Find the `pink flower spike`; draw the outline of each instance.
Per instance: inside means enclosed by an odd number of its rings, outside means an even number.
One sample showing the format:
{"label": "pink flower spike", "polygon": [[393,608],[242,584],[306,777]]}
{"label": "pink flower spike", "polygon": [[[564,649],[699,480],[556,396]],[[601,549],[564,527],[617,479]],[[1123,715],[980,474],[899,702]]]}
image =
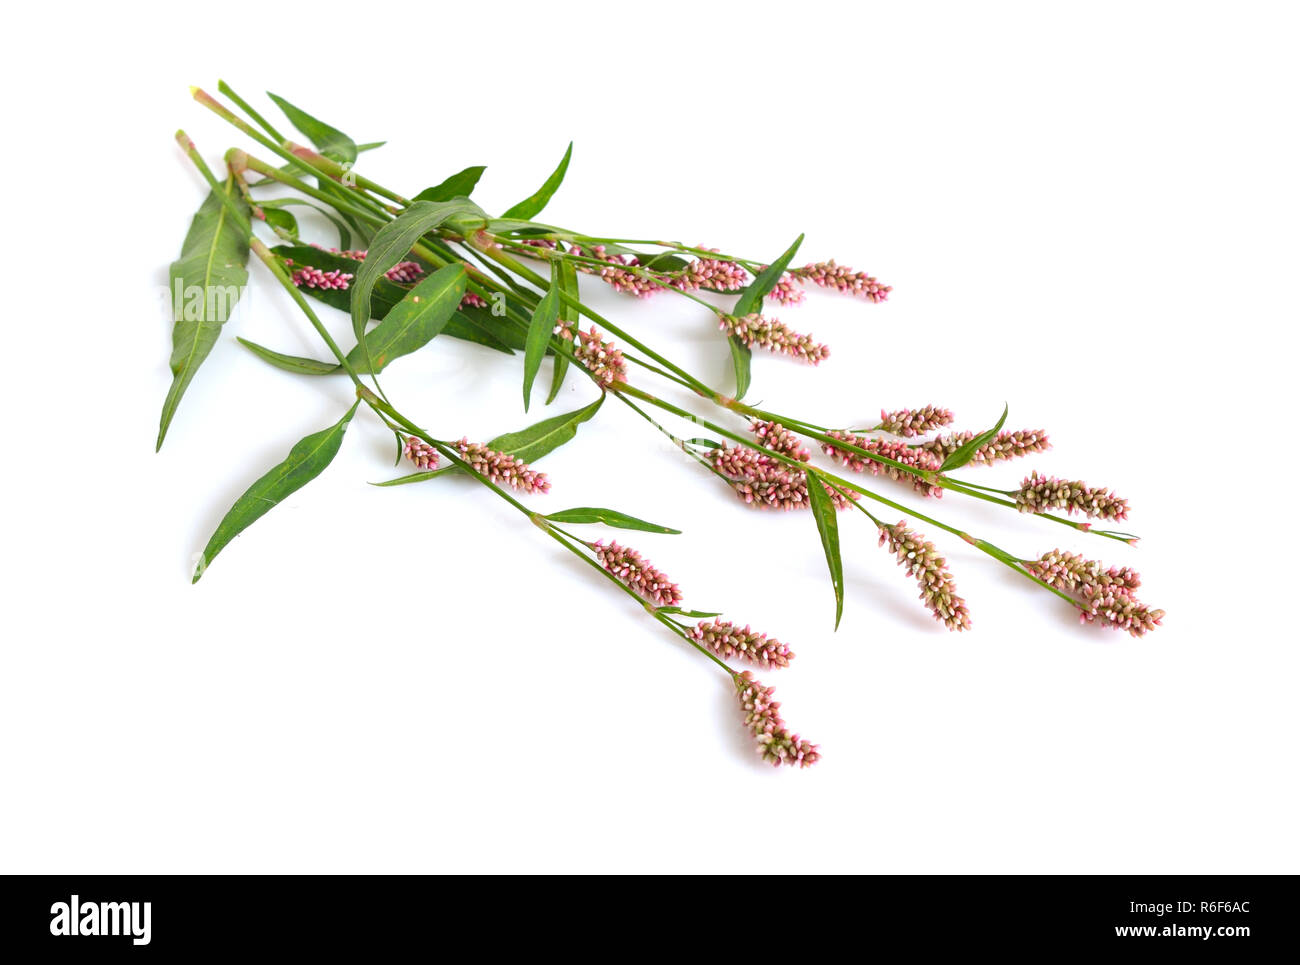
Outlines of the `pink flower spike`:
{"label": "pink flower spike", "polygon": [[757,751],[763,760],[775,766],[781,765],[807,767],[821,759],[818,746],[804,740],[791,731],[779,712],[780,704],[773,699],[774,689],[765,686],[754,678],[752,672],[746,671],[735,676],[734,681],[745,724],[757,742]]}
{"label": "pink flower spike", "polygon": [[431,470],[436,469],[439,463],[439,454],[435,448],[414,436],[409,436],[403,449],[403,456],[409,460],[422,470]]}
{"label": "pink flower spike", "polygon": [[1064,511],[1072,515],[1080,512],[1091,518],[1122,520],[1127,517],[1128,502],[1107,489],[1091,487],[1081,481],[1069,481],[1055,477],[1047,477],[1035,471],[1023,480],[1021,488],[1014,496],[1020,512],[1041,514],[1054,509]]}
{"label": "pink flower spike", "polygon": [[467,292],[463,296],[460,303],[460,308],[488,308],[488,302],[477,294],[471,292]]}
{"label": "pink flower spike", "polygon": [[[986,465],[1049,450],[1052,446],[1044,430],[1001,430],[993,440],[977,449],[971,461],[971,465]],[[972,431],[963,431],[939,436],[918,446],[935,454],[941,461],[976,436]]]}
{"label": "pink flower spike", "polygon": [[830,351],[827,346],[816,342],[811,335],[796,333],[778,320],[754,313],[741,317],[719,313],[720,326],[729,336],[736,337],[748,347],[761,347],[775,353],[788,355],[814,365],[829,357]]}
{"label": "pink flower spike", "polygon": [[[809,508],[807,475],[805,471],[789,468],[771,456],[746,447],[723,447],[711,450],[709,458],[715,468],[728,479],[729,483],[742,501],[758,509],[780,509],[786,511]],[[841,492],[822,483],[837,509],[844,509],[852,505]],[[855,500],[860,496],[850,490],[850,497]]]}
{"label": "pink flower spike", "polygon": [[547,493],[551,484],[545,473],[531,470],[526,463],[510,455],[496,451],[478,443],[470,443],[463,437],[456,445],[459,455],[478,473],[495,483],[504,483],[514,489],[529,493]]}
{"label": "pink flower spike", "polygon": [[[939,471],[942,461],[932,453],[922,448],[910,446],[900,441],[861,437],[848,432],[836,430],[827,433],[832,438],[837,439],[902,464],[926,471]],[[854,472],[870,471],[874,475],[883,474],[894,480],[910,482],[915,490],[928,497],[942,498],[943,489],[897,467],[874,460],[859,453],[824,443],[822,447],[825,453]]]}
{"label": "pink flower spike", "polygon": [[337,269],[326,272],[310,266],[295,269],[291,276],[292,283],[297,287],[305,287],[323,290],[347,290],[354,275]]}
{"label": "pink flower spike", "polygon": [[[578,330],[576,342],[573,349],[575,357],[593,376],[599,385],[607,389],[615,383],[627,382],[627,372],[626,363],[620,350],[611,342],[604,341],[593,325],[589,331]],[[566,327],[557,327],[557,334],[566,339],[572,335]]]}
{"label": "pink flower spike", "polygon": [[776,422],[753,420],[749,426],[761,443],[766,448],[804,462],[810,461],[810,453],[802,444],[795,433]]}
{"label": "pink flower spike", "polygon": [[679,604],[683,598],[679,587],[654,567],[636,551],[612,541],[607,545],[599,541],[590,545],[601,565],[621,582],[642,597],[657,606],[670,606]]}
{"label": "pink flower spike", "polygon": [[795,655],[786,644],[753,630],[749,626],[739,629],[730,621],[716,619],[711,622],[702,621],[694,628],[688,632],[691,638],[725,659],[735,658],[772,667],[786,667]]}
{"label": "pink flower spike", "polygon": [[934,545],[907,526],[904,520],[893,526],[880,525],[880,545],[887,545],[907,572],[916,579],[921,590],[920,599],[937,620],[953,631],[970,630],[971,618],[964,600],[956,594],[954,582],[945,560]]}
{"label": "pink flower spike", "polygon": [[952,423],[954,417],[951,410],[938,408],[929,404],[917,410],[902,409],[891,412],[882,409],[880,414],[881,422],[877,429],[898,436],[911,437],[924,434]]}
{"label": "pink flower spike", "polygon": [[881,285],[877,279],[862,272],[856,272],[845,266],[838,265],[832,260],[827,262],[811,263],[800,269],[796,269],[791,273],[797,278],[811,282],[825,288],[832,288],[843,293],[866,298],[874,303],[884,302],[892,290],[890,286]]}

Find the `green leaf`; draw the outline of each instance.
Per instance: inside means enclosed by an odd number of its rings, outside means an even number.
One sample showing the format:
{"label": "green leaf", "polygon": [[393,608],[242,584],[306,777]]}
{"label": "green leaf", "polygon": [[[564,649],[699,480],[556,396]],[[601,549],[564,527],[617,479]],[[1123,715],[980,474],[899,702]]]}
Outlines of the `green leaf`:
{"label": "green leaf", "polygon": [[551,285],[534,310],[526,336],[523,381],[523,397],[525,412],[529,409],[531,393],[536,375],[545,356],[549,342],[559,316],[560,265],[558,261],[552,261]]}
{"label": "green leaf", "polygon": [[200,558],[192,582],[197,582],[214,559],[231,540],[280,502],[318,476],[329,464],[337,453],[350,420],[359,403],[358,399],[338,423],[332,426],[303,438],[291,450],[286,459],[259,479],[236,501],[215,530]]}
{"label": "green leaf", "polygon": [[[557,352],[554,357],[551,387],[546,401],[547,405],[551,404],[557,396],[566,376],[569,366],[569,358]],[[576,301],[579,296],[576,267],[571,263],[563,260],[560,264],[560,279],[562,292]],[[579,312],[575,306],[562,300],[560,304],[560,318],[567,327],[573,327],[579,320]]]}
{"label": "green leaf", "polygon": [[732,358],[736,384],[735,397],[738,401],[746,394],[751,382],[751,363],[752,353],[748,346],[736,336],[730,336],[728,340]]}
{"label": "green leaf", "polygon": [[[737,318],[761,311],[763,299],[780,278],[797,252],[804,238],[802,233],[776,261],[758,274],[753,282],[744,289],[732,312]],[[743,398],[751,383],[751,351],[738,337],[732,335],[729,339],[736,381],[736,399]]]}
{"label": "green leaf", "polygon": [[[169,361],[173,379],[162,409],[156,449],[160,449],[180,401],[198,369],[215,345],[221,328],[238,299],[248,277],[246,269],[249,250],[245,233],[233,223],[221,197],[210,192],[192,220],[179,259],[170,265],[169,278],[173,308],[172,354]],[[249,209],[234,187],[234,180],[228,178],[223,189],[227,197],[246,215]]]}
{"label": "green leaf", "polygon": [[532,220],[542,211],[564,179],[571,157],[574,143],[570,142],[562,160],[555,170],[537,192],[503,212],[501,219],[511,219]]}
{"label": "green leaf", "polygon": [[298,240],[299,230],[297,221],[292,213],[278,207],[262,205],[262,212],[268,224],[283,231],[294,240]]}
{"label": "green leaf", "polygon": [[948,455],[941,466],[939,472],[945,472],[959,468],[967,464],[972,459],[979,448],[994,439],[1005,423],[1008,415],[1008,406],[1004,404],[1004,412],[996,424],[989,430],[976,436]]}
{"label": "green leaf", "polygon": [[378,326],[366,336],[365,348],[359,344],[348,354],[348,362],[361,371],[369,372],[366,362],[367,355],[376,373],[393,360],[416,351],[441,333],[456,311],[465,292],[467,277],[462,264],[446,265],[417,283],[398,304],[388,311]]}
{"label": "green leaf", "polygon": [[390,487],[425,481],[447,473],[457,471],[460,467],[450,466],[439,469],[422,471],[393,479],[369,484],[378,487]]}
{"label": "green leaf", "polygon": [[695,437],[685,440],[688,443],[710,448],[717,449],[725,447],[723,443],[716,440],[703,437]]}
{"label": "green leaf", "polygon": [[320,153],[340,163],[355,163],[358,152],[356,144],[351,138],[329,125],[322,122],[274,94],[267,91],[269,97],[279,106],[294,127],[309,139]]}
{"label": "green leaf", "polygon": [[303,199],[293,198],[258,201],[264,211],[295,205],[302,206],[312,209],[330,221],[339,233],[339,248],[345,250],[352,249],[352,241],[348,227],[333,214],[327,210]]}
{"label": "green leaf", "polygon": [[439,184],[422,191],[411,200],[418,201],[447,201],[457,197],[469,197],[484,171],[486,166],[471,166],[449,177]]}
{"label": "green leaf", "polygon": [[[492,315],[485,309],[460,309],[445,326],[442,334],[477,343],[508,355],[514,353],[509,340],[514,334],[491,323]],[[281,257],[294,262],[295,266],[310,266],[326,271],[337,269],[354,275],[362,263],[315,247],[280,245],[272,250]],[[372,319],[381,320],[406,297],[408,290],[382,277],[377,282],[371,297]],[[351,291],[347,290],[303,287],[303,293],[334,308],[347,312],[351,310]],[[519,348],[523,341],[518,338]]]}
{"label": "green leaf", "polygon": [[380,148],[386,144],[386,141],[376,141],[374,142],[368,142],[357,145],[357,149],[358,153],[362,153]]}
{"label": "green leaf", "polygon": [[593,417],[603,403],[605,397],[603,393],[596,401],[581,409],[546,419],[518,432],[504,434],[489,441],[487,447],[513,456],[531,464],[576,436],[577,426]]}
{"label": "green leaf", "polygon": [[664,607],[658,607],[657,611],[661,613],[675,614],[694,619],[701,619],[721,616],[721,611],[715,612],[710,612],[684,609],[678,606],[666,606]]}
{"label": "green leaf", "polygon": [[618,528],[665,534],[680,534],[681,531],[639,519],[610,509],[597,507],[577,507],[546,515],[546,519],[556,522],[578,524],[602,523],[609,526]]}
{"label": "green leaf", "polygon": [[340,368],[337,364],[280,353],[238,336],[237,341],[263,360],[276,367],[299,374],[318,375],[328,375],[337,372]]}
{"label": "green leaf", "polygon": [[670,252],[662,252],[645,260],[644,256],[640,257],[642,267],[648,270],[663,272],[679,271],[687,267],[689,262],[683,258]]}
{"label": "green leaf", "polygon": [[809,501],[818,529],[827,561],[836,602],[835,628],[838,629],[842,614],[844,590],[842,564],[838,531],[838,522],[834,502],[822,482],[820,474],[808,469],[807,473]]}
{"label": "green leaf", "polygon": [[442,202],[418,201],[412,203],[393,221],[383,226],[375,235],[371,242],[366,260],[360,263],[351,287],[350,307],[355,337],[361,342],[366,323],[371,317],[371,294],[384,274],[407,255],[420,236],[438,226],[452,216],[477,210],[473,203],[463,200]]}

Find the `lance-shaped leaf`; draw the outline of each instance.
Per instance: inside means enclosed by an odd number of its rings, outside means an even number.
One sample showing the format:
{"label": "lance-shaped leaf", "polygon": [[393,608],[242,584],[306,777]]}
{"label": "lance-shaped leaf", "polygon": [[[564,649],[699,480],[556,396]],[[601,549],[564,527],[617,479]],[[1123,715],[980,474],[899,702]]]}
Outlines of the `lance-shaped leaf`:
{"label": "lance-shaped leaf", "polygon": [[836,603],[835,627],[837,630],[842,615],[844,587],[837,516],[834,503],[819,474],[812,470],[807,470],[807,477],[810,508],[817,525],[828,565]]}
{"label": "lance-shaped leaf", "polygon": [[502,215],[502,219],[532,220],[542,211],[564,179],[571,158],[573,143],[570,142],[562,160],[555,170],[537,192],[506,210]]}
{"label": "lance-shaped leaf", "polygon": [[266,222],[273,227],[278,229],[293,240],[297,240],[299,236],[299,229],[296,217],[291,212],[275,206],[261,205],[262,213]]}
{"label": "lance-shaped leaf", "polygon": [[993,427],[985,432],[977,435],[949,454],[940,467],[940,471],[945,472],[959,468],[971,461],[978,449],[993,440],[1006,422],[1009,407],[1004,404],[1004,411],[1001,417]]}
{"label": "lance-shaped leaf", "polygon": [[[762,310],[762,300],[779,280],[798,250],[804,238],[802,233],[777,260],[759,273],[751,284],[745,288],[731,313],[739,318]],[[736,399],[743,398],[751,383],[751,351],[737,336],[729,336],[736,383]]]}
{"label": "lance-shaped leaf", "polygon": [[523,397],[525,412],[529,409],[532,388],[559,315],[560,267],[558,260],[552,262],[551,285],[534,310],[526,335],[523,380]]}
{"label": "lance-shaped leaf", "polygon": [[578,410],[548,418],[520,431],[501,435],[487,442],[488,447],[513,456],[527,463],[532,463],[575,437],[579,425],[591,419],[603,404],[605,397],[603,393],[596,401]]}
{"label": "lance-shaped leaf", "polygon": [[216,556],[231,540],[280,502],[318,476],[330,463],[337,453],[350,420],[359,404],[359,399],[338,422],[325,429],[307,436],[298,442],[283,461],[255,482],[235,503],[216,528],[196,566],[192,582],[197,582]]}
{"label": "lance-shaped leaf", "polygon": [[[574,300],[572,304],[561,299],[559,317],[567,329],[572,329],[579,320],[579,313],[575,305],[579,296],[576,267],[568,261],[560,261],[560,278],[561,292]],[[554,356],[551,387],[546,402],[547,406],[554,401],[563,383],[569,367],[569,358],[557,352]]]}
{"label": "lance-shaped leaf", "polygon": [[238,336],[237,341],[263,360],[276,367],[299,374],[318,375],[328,375],[339,371],[340,367],[337,363],[326,362],[314,359],[294,356],[278,352]]}
{"label": "lance-shaped leaf", "polygon": [[421,235],[437,227],[454,215],[472,213],[478,208],[464,199],[444,202],[417,201],[411,204],[393,221],[383,226],[372,239],[366,260],[360,264],[351,286],[351,312],[355,337],[360,342],[367,322],[371,316],[371,295],[377,283],[389,269],[406,256]]}
{"label": "lance-shaped leaf", "polygon": [[[593,417],[603,403],[605,397],[603,393],[596,401],[580,409],[546,419],[522,430],[497,436],[486,443],[488,448],[513,456],[527,463],[534,463],[552,451],[575,437],[579,425]],[[433,470],[427,470],[373,484],[381,487],[396,486],[425,481],[447,473],[459,472],[461,467],[453,465]]]}
{"label": "lance-shaped leaf", "polygon": [[[500,325],[491,323],[493,318],[487,309],[461,309],[445,326],[443,334],[482,345],[507,354],[513,354],[512,341],[522,348],[522,341]],[[337,270],[354,275],[359,269],[360,262],[315,247],[281,245],[273,249],[276,254],[294,263],[286,268],[291,272],[296,267],[309,266],[325,271]],[[371,296],[372,319],[381,320],[407,295],[407,289],[381,277],[376,284]],[[348,312],[351,308],[351,293],[349,289],[323,289],[304,286],[301,290],[306,294],[332,307]]]}
{"label": "lance-shaped leaf", "polygon": [[367,335],[365,348],[358,344],[348,355],[348,362],[361,371],[369,371],[366,367],[367,356],[375,372],[381,371],[392,360],[418,350],[442,332],[455,313],[465,292],[467,277],[462,265],[454,264],[445,266],[417,283],[396,306],[389,310],[376,328]]}
{"label": "lance-shaped leaf", "polygon": [[258,201],[260,205],[266,213],[273,209],[279,209],[294,205],[306,207],[312,209],[331,222],[339,234],[339,248],[346,250],[352,248],[352,241],[348,227],[337,217],[329,211],[304,199],[292,198],[265,200]]}
{"label": "lance-shaped leaf", "polygon": [[294,127],[309,139],[320,153],[338,162],[351,164],[356,161],[358,149],[354,141],[347,135],[301,110],[277,95],[267,92],[269,97],[279,106]]}
{"label": "lance-shaped leaf", "polygon": [[682,531],[650,522],[610,509],[598,507],[577,507],[549,514],[544,518],[556,522],[578,524],[589,524],[602,523],[611,527],[664,534],[680,534]]}
{"label": "lance-shaped leaf", "polygon": [[[210,192],[194,217],[184,242],[180,258],[170,266],[169,279],[173,304],[173,349],[170,360],[173,380],[163,406],[156,447],[160,449],[180,401],[198,369],[212,349],[248,278],[246,267],[249,250],[244,231],[234,224],[221,196]],[[232,178],[227,180],[222,191],[246,215],[249,208],[235,189]]]}
{"label": "lance-shaped leaf", "polygon": [[437,185],[426,189],[415,195],[413,201],[447,201],[459,197],[469,197],[484,171],[486,166],[471,166],[449,177]]}

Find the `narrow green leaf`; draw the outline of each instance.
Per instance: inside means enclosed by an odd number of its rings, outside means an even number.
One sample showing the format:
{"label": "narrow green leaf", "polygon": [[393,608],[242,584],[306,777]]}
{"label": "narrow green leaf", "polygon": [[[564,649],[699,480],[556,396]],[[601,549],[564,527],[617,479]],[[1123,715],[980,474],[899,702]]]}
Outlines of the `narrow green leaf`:
{"label": "narrow green leaf", "polygon": [[382,227],[372,239],[366,260],[360,263],[351,286],[351,299],[350,306],[355,338],[360,342],[367,322],[371,316],[371,296],[377,283],[389,269],[406,256],[422,234],[435,228],[454,215],[469,213],[477,209],[472,203],[462,199],[444,202],[417,201],[408,206],[395,220]]}
{"label": "narrow green leaf", "polygon": [[835,628],[838,629],[842,614],[844,589],[837,516],[833,500],[825,488],[819,474],[812,470],[807,470],[809,501],[818,529],[827,561],[836,602]]}
{"label": "narrow green leaf", "polygon": [[[551,386],[546,402],[547,406],[551,404],[557,396],[566,376],[569,366],[568,356],[556,353],[554,357]],[[565,261],[560,263],[561,291],[576,301],[579,296],[576,268],[572,263]],[[579,312],[575,306],[561,300],[559,317],[567,327],[572,328],[579,320]]]}
{"label": "narrow green leaf", "polygon": [[[211,351],[248,278],[246,267],[249,251],[246,236],[232,221],[220,196],[210,192],[194,217],[183,244],[180,258],[170,266],[169,279],[173,309],[173,348],[169,363],[173,379],[162,409],[156,447],[160,449],[180,401],[199,367]],[[242,212],[248,214],[248,207],[235,189],[233,180],[228,178],[222,190]]]}
{"label": "narrow green leaf", "polygon": [[268,363],[276,367],[299,374],[318,375],[328,375],[337,372],[340,368],[337,364],[280,353],[238,336],[237,341]]}
{"label": "narrow green leaf", "polygon": [[446,265],[418,282],[367,336],[365,348],[359,344],[348,354],[348,362],[361,371],[370,371],[366,367],[367,355],[375,372],[381,371],[392,360],[418,350],[442,332],[457,310],[465,291],[467,277],[462,264]]}
{"label": "narrow green leaf", "polygon": [[949,455],[944,461],[940,468],[940,472],[945,472],[965,466],[974,456],[978,449],[995,438],[1005,423],[1008,415],[1008,406],[1004,404],[1004,412],[996,424],[990,429],[974,437]]}
{"label": "narrow green leaf", "polygon": [[488,447],[513,456],[527,463],[535,462],[545,455],[574,438],[578,426],[593,417],[603,403],[605,397],[603,393],[596,401],[581,409],[546,419],[520,431],[498,436],[487,443]]}
{"label": "narrow green leaf", "polygon": [[716,440],[703,437],[694,437],[684,441],[693,444],[714,449],[723,448],[723,443]]}
{"label": "narrow green leaf", "polygon": [[571,157],[574,143],[570,142],[562,160],[555,170],[537,192],[503,212],[501,219],[511,219],[532,220],[542,211],[564,179]]}
{"label": "narrow green leaf", "polygon": [[[779,258],[756,276],[755,280],[744,290],[731,313],[739,318],[761,310],[763,299],[780,278],[797,252],[804,238],[802,233]],[[736,399],[743,398],[751,383],[751,351],[738,337],[732,335],[729,339],[736,381]]]}
{"label": "narrow green leaf", "polygon": [[362,153],[380,148],[386,144],[386,141],[376,141],[374,142],[368,142],[357,145],[357,149],[358,153]]}
{"label": "narrow green leaf", "polygon": [[460,467],[450,466],[439,469],[423,471],[376,483],[369,484],[377,487],[390,487],[425,481],[447,473],[456,471]]}
{"label": "narrow green leaf", "polygon": [[421,191],[411,200],[418,201],[447,201],[457,197],[469,197],[484,171],[486,166],[471,166],[449,177],[439,184]]}
{"label": "narrow green leaf", "polygon": [[532,388],[559,315],[560,265],[558,261],[552,261],[551,285],[534,310],[526,336],[523,381],[523,397],[525,412],[529,409]]}
{"label": "narrow green leaf", "polygon": [[309,139],[320,153],[340,163],[355,163],[359,151],[354,141],[347,135],[301,110],[275,94],[267,92],[269,97],[279,106],[294,127]]}
{"label": "narrow green leaf", "polygon": [[681,534],[680,530],[645,521],[611,509],[596,507],[577,507],[546,515],[546,519],[556,522],[578,524],[602,523],[609,526],[618,528],[665,534]]}
{"label": "narrow green leaf", "polygon": [[339,234],[339,248],[345,250],[353,248],[350,232],[348,228],[338,217],[327,210],[303,199],[293,198],[285,198],[263,201],[259,200],[259,204],[265,211],[295,205],[307,207],[317,212],[331,222]]}
{"label": "narrow green leaf", "polygon": [[710,612],[684,609],[678,606],[657,607],[658,612],[663,613],[675,614],[694,619],[701,619],[721,616],[721,611],[715,612]]}
{"label": "narrow green leaf", "polygon": [[736,385],[735,398],[739,401],[746,393],[751,383],[751,363],[752,353],[748,346],[736,336],[730,336],[728,340],[732,358]]}
{"label": "narrow green leaf", "polygon": [[329,464],[337,453],[350,420],[359,403],[359,399],[339,421],[332,426],[303,438],[291,450],[286,459],[259,479],[236,501],[215,530],[200,558],[192,582],[197,582],[214,559],[230,541],[281,501],[318,476]]}

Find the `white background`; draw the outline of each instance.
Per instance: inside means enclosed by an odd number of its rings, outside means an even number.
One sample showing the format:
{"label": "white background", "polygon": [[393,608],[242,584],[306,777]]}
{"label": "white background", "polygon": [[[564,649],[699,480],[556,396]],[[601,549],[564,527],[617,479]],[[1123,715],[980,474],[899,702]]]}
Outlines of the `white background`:
{"label": "white background", "polygon": [[[1293,421],[1297,246],[1296,24],[1289,4],[690,5],[414,5],[235,14],[106,8],[17,15],[5,77],[8,452],[3,480],[5,641],[0,659],[0,870],[35,872],[431,871],[1272,872],[1297,871]],[[817,294],[782,317],[834,347],[819,370],[759,356],[752,398],[826,424],[862,423],[884,407],[944,404],[977,430],[1010,403],[1010,427],[1047,428],[1057,446],[1033,467],[1115,487],[1132,501],[1136,549],[951,496],[926,508],[1028,557],[1057,545],[1141,569],[1144,599],[1169,611],[1164,629],[1141,640],[1076,624],[1066,606],[937,531],[977,626],[958,636],[933,623],[862,517],[842,517],[848,601],[839,633],[812,519],[750,512],[612,401],[572,444],[543,460],[555,488],[535,506],[609,505],[686,531],[629,539],[687,590],[687,603],[751,622],[795,646],[794,666],[769,674],[793,726],[821,744],[826,758],[811,771],[772,771],[754,757],[726,678],[481,489],[464,480],[378,491],[365,483],[396,475],[386,434],[359,417],[330,470],[248,530],[192,588],[188,566],[229,504],[299,438],[336,420],[351,396],[344,380],[312,381],[267,368],[232,341],[237,333],[291,353],[322,355],[303,321],[255,264],[252,293],[186,396],[161,455],[152,448],[166,386],[169,326],[155,296],[204,190],[170,138],[183,125],[213,163],[241,137],[188,99],[189,83],[214,90],[220,76],[251,98],[270,88],[362,140],[389,139],[361,170],[410,194],[469,164],[489,164],[476,198],[498,212],[539,185],[572,137],[575,159],[546,219],[591,232],[677,238],[771,259],[804,230],[804,260],[836,257],[895,286],[885,306]],[[443,338],[388,371],[388,394],[437,434],[485,439],[549,413],[520,411],[518,361]],[[638,303],[592,286],[594,304],[714,383],[727,386],[728,356],[706,313],[677,298]],[[1012,488],[1030,463],[969,471]],[[556,409],[577,408],[592,391],[572,378]]]}

